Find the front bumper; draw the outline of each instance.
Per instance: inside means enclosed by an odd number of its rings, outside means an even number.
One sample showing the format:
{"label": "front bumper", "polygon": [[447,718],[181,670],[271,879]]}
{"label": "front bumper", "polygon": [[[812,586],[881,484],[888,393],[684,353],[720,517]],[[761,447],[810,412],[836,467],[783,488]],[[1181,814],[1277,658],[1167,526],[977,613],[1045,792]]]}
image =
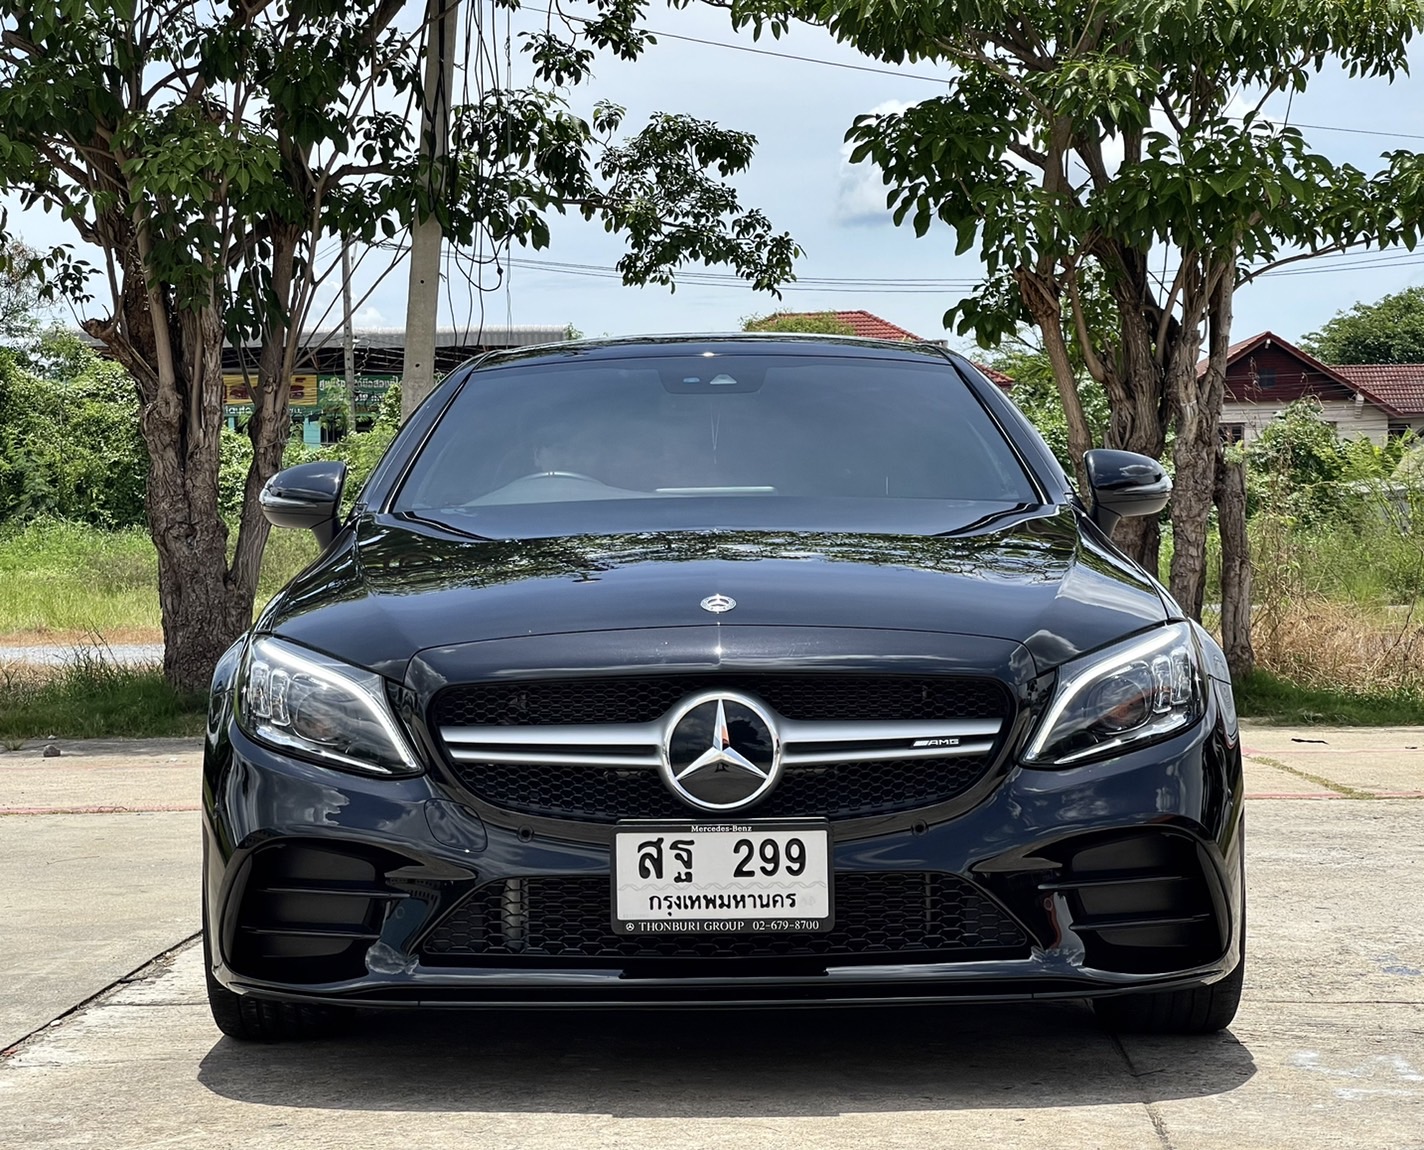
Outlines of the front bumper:
{"label": "front bumper", "polygon": [[1014,926],[1023,945],[878,954],[872,945],[850,953],[815,956],[647,960],[602,953],[590,934],[587,951],[561,955],[471,951],[467,960],[429,953],[433,931],[479,891],[516,890],[525,880],[608,880],[607,843],[564,839],[512,817],[505,825],[479,816],[431,776],[386,781],[344,774],[275,753],[224,722],[210,737],[205,766],[205,912],[215,980],[230,990],[276,999],[372,1006],[747,1006],[1010,1000],[1094,996],[1207,984],[1230,974],[1239,959],[1242,913],[1241,755],[1213,708],[1202,723],[1172,740],[1105,762],[1061,771],[1012,768],[973,808],[934,824],[915,822],[881,832],[859,823],[852,838],[834,830],[833,870],[841,876],[909,875],[950,876]]}

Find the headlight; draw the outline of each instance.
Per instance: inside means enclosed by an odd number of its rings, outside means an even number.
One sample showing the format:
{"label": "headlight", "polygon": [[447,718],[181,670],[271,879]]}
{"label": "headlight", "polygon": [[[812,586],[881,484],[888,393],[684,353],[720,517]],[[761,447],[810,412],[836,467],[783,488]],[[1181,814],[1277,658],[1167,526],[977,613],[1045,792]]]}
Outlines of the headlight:
{"label": "headlight", "polygon": [[239,726],[253,738],[342,769],[385,776],[421,773],[421,766],[391,711],[381,676],[274,638],[259,638],[250,645],[239,680],[236,713]]}
{"label": "headlight", "polygon": [[1204,712],[1204,691],[1197,647],[1189,625],[1182,622],[1095,653],[1061,667],[1055,695],[1023,757],[1025,762],[1044,765],[1070,765],[1167,737],[1193,725]]}

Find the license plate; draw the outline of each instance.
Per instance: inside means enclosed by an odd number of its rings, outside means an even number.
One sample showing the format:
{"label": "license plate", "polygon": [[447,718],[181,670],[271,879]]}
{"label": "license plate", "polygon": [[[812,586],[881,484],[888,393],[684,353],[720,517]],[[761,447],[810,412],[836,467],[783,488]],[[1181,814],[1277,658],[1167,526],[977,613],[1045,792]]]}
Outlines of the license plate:
{"label": "license plate", "polygon": [[664,822],[621,822],[615,828],[612,860],[613,928],[618,933],[742,933],[826,931],[833,926],[829,825],[823,820],[730,823]]}

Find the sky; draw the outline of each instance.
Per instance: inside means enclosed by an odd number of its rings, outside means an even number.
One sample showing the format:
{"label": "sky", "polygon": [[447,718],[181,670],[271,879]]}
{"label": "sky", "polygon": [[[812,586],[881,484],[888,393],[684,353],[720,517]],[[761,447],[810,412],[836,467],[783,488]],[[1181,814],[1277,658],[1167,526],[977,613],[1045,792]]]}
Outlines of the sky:
{"label": "sky", "polygon": [[[570,95],[576,109],[586,111],[597,98],[626,105],[628,126],[639,126],[652,111],[683,112],[754,134],[759,142],[751,169],[735,180],[743,204],[764,209],[777,230],[788,230],[805,251],[796,269],[800,282],[786,286],[781,301],[740,284],[686,278],[676,289],[623,287],[610,271],[622,252],[620,242],[596,223],[556,218],[550,247],[538,252],[515,248],[498,291],[474,292],[460,271],[462,253],[449,253],[441,323],[474,331],[482,323],[571,325],[589,336],[740,329],[744,318],[779,310],[866,309],[925,338],[949,338],[956,347],[968,343],[943,329],[942,315],[980,276],[975,256],[954,257],[954,233],[941,226],[918,240],[910,227],[894,228],[875,169],[848,164],[843,136],[857,114],[906,105],[942,91],[943,73],[926,64],[894,68],[862,57],[816,28],[797,27],[779,41],[736,33],[722,10],[695,6],[684,11],[650,8],[646,25],[663,36],[635,64],[601,58],[594,81]],[[1315,259],[1264,277],[1236,294],[1234,339],[1269,329],[1291,340],[1314,330],[1343,308],[1424,282],[1424,254],[1400,251]],[[1424,44],[1414,50],[1415,75],[1394,82],[1352,79],[1331,67],[1289,103],[1289,116],[1325,154],[1373,172],[1385,150],[1424,147]],[[390,259],[388,251],[356,252],[357,326],[400,326],[404,320],[407,273],[403,264],[380,278]],[[58,221],[9,201],[11,227],[35,246],[72,240]],[[496,15],[493,37],[502,56],[506,32],[512,32],[514,77],[527,80],[530,71],[518,54],[518,31],[538,17],[528,10],[512,18]],[[325,327],[340,322],[335,280],[320,294],[314,320],[327,313]],[[1267,110],[1284,117],[1287,99],[1280,96]]]}

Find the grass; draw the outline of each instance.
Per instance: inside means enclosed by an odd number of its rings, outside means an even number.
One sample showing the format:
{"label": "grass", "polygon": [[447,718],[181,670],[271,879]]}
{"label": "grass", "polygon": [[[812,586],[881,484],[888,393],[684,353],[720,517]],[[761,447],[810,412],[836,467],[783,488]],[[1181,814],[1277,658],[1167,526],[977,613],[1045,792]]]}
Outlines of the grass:
{"label": "grass", "polygon": [[1335,688],[1303,687],[1269,671],[1257,670],[1235,688],[1236,702],[1240,716],[1294,725],[1401,726],[1424,725],[1424,699],[1410,693],[1379,694],[1347,692]]}
{"label": "grass", "polygon": [[[62,668],[0,663],[0,747],[40,738],[154,737],[196,735],[203,730],[205,699],[181,696],[168,686],[157,667],[120,665],[104,654],[105,645],[161,642],[156,551],[142,529],[107,531],[72,522],[42,519],[21,528],[0,531],[0,646],[43,644],[71,648],[74,652]],[[307,532],[273,531],[268,540],[255,607],[259,611],[286,581],[316,556],[315,542]]]}
{"label": "grass", "polygon": [[145,532],[137,529],[109,532],[85,525],[53,520],[40,520],[0,539],[0,637],[27,636],[43,639],[52,635],[98,633],[113,642],[156,634],[159,626],[156,553]]}
{"label": "grass", "polygon": [[102,652],[79,650],[68,664],[54,670],[0,665],[0,744],[13,750],[26,741],[50,737],[79,738],[188,736],[200,734],[204,729],[206,700],[201,696],[182,696],[169,687],[156,667],[120,666],[103,657]]}
{"label": "grass", "polygon": [[[139,527],[109,532],[88,525],[60,520],[37,520],[20,529],[0,532],[0,645],[38,642],[66,644],[96,635],[109,643],[158,642],[161,638],[157,583],[157,554],[146,532]],[[273,530],[268,539],[255,606],[259,611],[283,584],[316,556],[315,542],[307,532]]]}

